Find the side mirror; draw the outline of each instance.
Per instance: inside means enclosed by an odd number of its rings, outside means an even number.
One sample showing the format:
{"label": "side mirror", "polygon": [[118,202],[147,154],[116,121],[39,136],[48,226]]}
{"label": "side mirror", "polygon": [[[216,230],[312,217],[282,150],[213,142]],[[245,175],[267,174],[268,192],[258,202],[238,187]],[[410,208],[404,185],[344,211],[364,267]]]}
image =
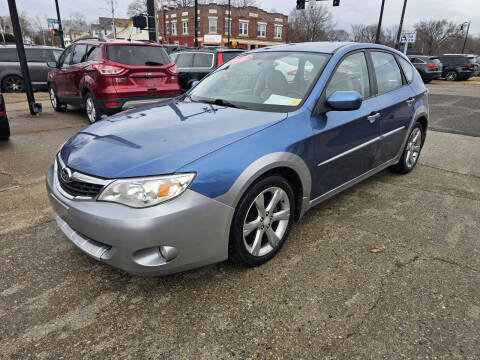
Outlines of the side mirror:
{"label": "side mirror", "polygon": [[57,68],[58,66],[57,62],[55,61],[49,61],[48,63],[47,61],[47,66],[50,68]]}
{"label": "side mirror", "polygon": [[334,110],[339,111],[351,111],[356,110],[360,108],[362,103],[362,96],[358,92],[354,91],[336,91],[329,96],[326,102],[329,107]]}

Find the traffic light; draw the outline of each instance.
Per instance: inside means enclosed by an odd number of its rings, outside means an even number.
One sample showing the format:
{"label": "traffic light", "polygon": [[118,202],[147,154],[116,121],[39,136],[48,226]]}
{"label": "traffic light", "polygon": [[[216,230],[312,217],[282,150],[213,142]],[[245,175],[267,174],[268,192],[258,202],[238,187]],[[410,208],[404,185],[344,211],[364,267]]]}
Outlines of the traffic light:
{"label": "traffic light", "polygon": [[61,33],[61,31],[57,29],[53,29],[52,28],[51,33],[53,36],[61,37],[63,35],[61,35],[63,31]]}
{"label": "traffic light", "polygon": [[147,27],[147,17],[143,15],[137,15],[132,17],[133,22],[133,26],[137,28],[144,29]]}
{"label": "traffic light", "polygon": [[296,3],[296,9],[305,9],[305,0],[297,0]]}
{"label": "traffic light", "polygon": [[335,6],[339,6],[340,4],[340,0],[333,0],[333,4],[334,8]]}

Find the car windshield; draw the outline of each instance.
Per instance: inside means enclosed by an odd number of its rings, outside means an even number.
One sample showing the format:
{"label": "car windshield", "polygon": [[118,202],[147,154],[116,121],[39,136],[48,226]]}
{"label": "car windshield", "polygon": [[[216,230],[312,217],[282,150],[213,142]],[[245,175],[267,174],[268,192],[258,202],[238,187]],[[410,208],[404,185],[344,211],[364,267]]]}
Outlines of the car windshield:
{"label": "car windshield", "polygon": [[260,52],[256,53],[243,54],[224,64],[198,84],[189,94],[188,98],[193,101],[203,102],[255,110],[281,112],[292,111],[302,104],[307,97],[329,58],[327,54],[300,52]]}
{"label": "car windshield", "polygon": [[107,58],[111,60],[122,64],[138,66],[145,65],[164,65],[169,63],[170,59],[164,49],[160,46],[134,45],[111,45],[107,47]]}

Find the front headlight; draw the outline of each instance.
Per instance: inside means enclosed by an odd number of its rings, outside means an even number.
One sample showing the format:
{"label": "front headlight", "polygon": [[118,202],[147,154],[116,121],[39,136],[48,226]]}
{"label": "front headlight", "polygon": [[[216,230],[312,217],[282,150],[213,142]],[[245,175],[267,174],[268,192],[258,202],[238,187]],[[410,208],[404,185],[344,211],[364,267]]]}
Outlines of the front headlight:
{"label": "front headlight", "polygon": [[173,175],[156,177],[122,179],[116,180],[107,186],[98,197],[98,201],[114,202],[137,208],[141,208],[153,206],[174,198],[182,194],[188,187],[195,177],[195,173],[186,173]]}

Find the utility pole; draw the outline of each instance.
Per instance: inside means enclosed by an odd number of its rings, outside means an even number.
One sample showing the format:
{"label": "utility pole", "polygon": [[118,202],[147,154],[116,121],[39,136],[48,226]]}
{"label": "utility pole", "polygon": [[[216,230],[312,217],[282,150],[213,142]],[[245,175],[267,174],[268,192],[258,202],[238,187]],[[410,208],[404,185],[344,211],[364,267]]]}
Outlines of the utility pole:
{"label": "utility pole", "polygon": [[405,12],[406,10],[407,0],[404,0],[404,3],[401,18],[396,41],[395,45],[395,49],[398,49],[399,47],[403,24]]}
{"label": "utility pole", "polygon": [[60,36],[61,47],[64,48],[65,48],[64,38],[60,13],[59,9],[58,0],[55,0],[56,9],[57,15],[58,24],[58,28]]}
{"label": "utility pole", "polygon": [[[469,22],[468,20],[468,25],[466,33],[464,42],[462,50],[462,54],[465,53],[465,49],[468,37],[470,25],[471,23],[471,19]],[[465,22],[463,25],[462,23],[462,27],[466,24]]]}
{"label": "utility pole", "polygon": [[380,13],[379,20],[377,28],[376,38],[375,43],[379,44],[380,42],[381,27],[382,23],[383,15],[384,10],[385,0],[382,0],[381,10]]}
{"label": "utility pole", "polygon": [[155,0],[147,0],[147,20],[149,36],[149,40],[155,42],[157,41],[156,31],[155,16]]}
{"label": "utility pole", "polygon": [[42,108],[40,103],[35,103],[35,100],[32,87],[30,75],[27,63],[23,41],[23,38],[18,16],[15,0],[8,0],[9,11],[15,38],[17,51],[21,69],[26,93],[28,101],[29,108],[31,115],[35,115],[41,112]]}
{"label": "utility pole", "polygon": [[231,12],[231,0],[228,0],[228,39],[227,43],[229,48],[232,46],[230,46],[230,42],[231,24],[232,19]]}
{"label": "utility pole", "polygon": [[195,28],[194,33],[194,46],[197,47],[198,47],[198,0],[195,0],[194,5],[194,24]]}
{"label": "utility pole", "polygon": [[116,39],[116,31],[115,22],[114,5],[114,0],[110,0],[111,6],[112,21],[112,25],[113,35],[114,39]]}

